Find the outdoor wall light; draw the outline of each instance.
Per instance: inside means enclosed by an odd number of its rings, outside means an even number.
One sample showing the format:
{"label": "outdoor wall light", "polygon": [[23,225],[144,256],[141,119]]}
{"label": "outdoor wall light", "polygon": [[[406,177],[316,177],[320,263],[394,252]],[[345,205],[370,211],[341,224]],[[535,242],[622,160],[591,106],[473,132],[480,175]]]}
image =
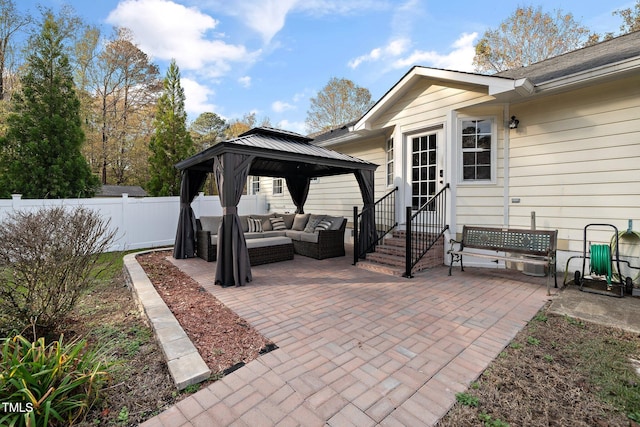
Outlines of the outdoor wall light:
{"label": "outdoor wall light", "polygon": [[520,121],[516,119],[516,116],[512,116],[510,121],[509,122],[509,128],[512,129],[516,129],[518,126],[519,122]]}

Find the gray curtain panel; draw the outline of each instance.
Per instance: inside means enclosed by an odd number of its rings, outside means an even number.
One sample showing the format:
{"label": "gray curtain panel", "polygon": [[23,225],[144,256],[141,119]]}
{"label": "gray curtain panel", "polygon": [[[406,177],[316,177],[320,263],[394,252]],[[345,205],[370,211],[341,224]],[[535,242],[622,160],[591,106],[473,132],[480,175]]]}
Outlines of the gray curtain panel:
{"label": "gray curtain panel", "polygon": [[362,212],[362,218],[360,223],[359,242],[359,248],[361,253],[368,248],[368,252],[373,252],[375,246],[372,246],[376,239],[375,219],[374,184],[374,170],[359,170],[354,173],[359,185],[364,204]]}
{"label": "gray curtain panel", "polygon": [[224,287],[229,286],[243,286],[252,279],[248,250],[237,211],[237,206],[240,200],[254,156],[230,153],[224,153],[214,158],[214,171],[223,210],[223,216],[218,230],[217,261],[215,283]]}
{"label": "gray curtain panel", "polygon": [[305,176],[286,176],[286,184],[290,194],[293,202],[296,207],[296,213],[304,214],[304,205],[307,199],[308,194],[310,185],[310,178]]}
{"label": "gray curtain panel", "polygon": [[195,217],[191,207],[191,203],[204,183],[208,174],[206,171],[182,170],[181,175],[180,208],[179,218],[174,247],[173,257],[177,259],[191,258],[195,256]]}

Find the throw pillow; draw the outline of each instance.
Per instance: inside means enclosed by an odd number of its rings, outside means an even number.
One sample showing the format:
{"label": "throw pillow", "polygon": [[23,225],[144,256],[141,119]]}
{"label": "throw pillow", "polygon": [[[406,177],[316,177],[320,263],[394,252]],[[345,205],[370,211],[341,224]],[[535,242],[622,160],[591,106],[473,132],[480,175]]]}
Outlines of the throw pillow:
{"label": "throw pillow", "polygon": [[262,222],[260,219],[248,218],[249,232],[261,232],[263,231],[262,226]]}
{"label": "throw pillow", "polygon": [[315,227],[314,231],[327,230],[328,230],[331,225],[331,221],[327,221],[326,219],[319,221],[318,223]]}
{"label": "throw pillow", "polygon": [[272,228],[275,231],[286,230],[285,221],[284,223],[284,218],[280,217],[276,217],[274,218],[269,218],[270,222],[271,222]]}
{"label": "throw pillow", "polygon": [[308,221],[306,227],[304,228],[304,232],[309,233],[313,233],[318,223],[324,218],[312,215],[311,216]]}
{"label": "throw pillow", "polygon": [[303,231],[307,222],[309,218],[309,214],[295,214],[295,217],[292,226],[291,230],[302,231]]}

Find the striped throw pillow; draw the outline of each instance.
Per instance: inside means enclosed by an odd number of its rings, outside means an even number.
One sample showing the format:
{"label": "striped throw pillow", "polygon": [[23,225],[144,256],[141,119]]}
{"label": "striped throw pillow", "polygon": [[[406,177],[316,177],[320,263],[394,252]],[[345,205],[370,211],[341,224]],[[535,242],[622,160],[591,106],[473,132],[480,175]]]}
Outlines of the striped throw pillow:
{"label": "striped throw pillow", "polygon": [[285,222],[283,217],[276,217],[272,218],[268,218],[271,223],[272,227],[274,231],[286,230]]}
{"label": "striped throw pillow", "polygon": [[249,232],[261,232],[263,231],[262,226],[262,221],[259,219],[248,218]]}
{"label": "striped throw pillow", "polygon": [[316,225],[314,231],[328,230],[332,223],[331,222],[326,220],[322,220]]}

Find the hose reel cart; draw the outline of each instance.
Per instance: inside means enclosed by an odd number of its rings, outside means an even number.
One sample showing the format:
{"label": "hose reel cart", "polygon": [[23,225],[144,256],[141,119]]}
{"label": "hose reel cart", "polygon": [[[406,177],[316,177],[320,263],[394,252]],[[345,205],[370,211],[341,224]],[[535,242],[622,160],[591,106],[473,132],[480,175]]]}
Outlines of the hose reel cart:
{"label": "hose reel cart", "polygon": [[[573,258],[583,258],[582,271],[576,270],[574,276],[574,281],[581,291],[617,297],[624,297],[625,293],[632,294],[633,282],[631,277],[624,277],[620,268],[620,263],[625,263],[631,268],[637,268],[631,266],[628,261],[620,259],[619,246],[619,233],[616,226],[609,224],[588,224],[584,229],[583,254],[579,256],[570,257],[567,261],[567,267],[565,270],[565,278],[569,262]],[[611,227],[614,231],[614,235],[611,241],[611,245],[597,245],[589,243],[589,251],[587,254],[587,235],[590,227]],[[589,260],[589,268],[587,272],[587,260]],[[606,282],[606,290],[603,288]]]}

